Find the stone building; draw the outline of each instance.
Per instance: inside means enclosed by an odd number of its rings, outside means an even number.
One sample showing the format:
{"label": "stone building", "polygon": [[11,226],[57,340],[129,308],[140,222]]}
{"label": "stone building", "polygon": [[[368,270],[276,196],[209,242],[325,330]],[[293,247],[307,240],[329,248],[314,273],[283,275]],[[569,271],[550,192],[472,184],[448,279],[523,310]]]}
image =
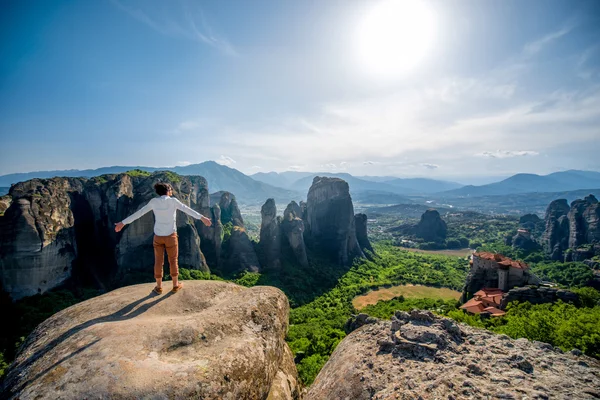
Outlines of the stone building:
{"label": "stone building", "polygon": [[477,252],[472,255],[470,275],[474,278],[478,277],[482,284],[477,290],[484,287],[497,288],[505,292],[515,287],[530,284],[541,284],[540,280],[530,272],[528,264],[521,261],[516,261],[500,254],[487,252]]}

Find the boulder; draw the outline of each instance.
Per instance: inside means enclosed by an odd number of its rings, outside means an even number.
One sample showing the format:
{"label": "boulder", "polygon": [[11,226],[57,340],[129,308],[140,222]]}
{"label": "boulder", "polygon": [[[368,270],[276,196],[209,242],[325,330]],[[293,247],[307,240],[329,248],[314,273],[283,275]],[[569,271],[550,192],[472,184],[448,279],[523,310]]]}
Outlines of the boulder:
{"label": "boulder", "polygon": [[135,399],[144,398],[161,399],[184,398],[221,399],[298,399],[298,387],[292,355],[284,339],[287,331],[289,308],[287,298],[280,290],[272,287],[245,288],[231,283],[211,281],[186,281],[183,291],[158,296],[151,294],[153,283],[125,287],[70,307],[56,314],[38,326],[28,338],[8,372],[1,388],[2,398],[19,399]]}
{"label": "boulder", "polygon": [[410,313],[397,312],[391,321],[382,321],[364,325],[344,338],[337,347],[309,389],[304,400],[331,399],[401,399],[526,398],[564,398],[583,399],[600,397],[600,388],[597,383],[600,366],[600,361],[582,355],[566,354],[545,343],[533,342],[523,339],[514,340],[505,335],[498,335],[485,330],[469,327],[449,319],[436,317],[428,311],[414,310]]}
{"label": "boulder", "polygon": [[429,209],[422,214],[421,219],[416,228],[415,232],[417,237],[421,238],[427,242],[442,242],[446,239],[447,233],[447,228],[446,223],[442,220],[438,211],[433,209]]}
{"label": "boulder", "polygon": [[306,213],[306,235],[309,240],[318,250],[334,259],[341,265],[350,265],[354,257],[364,257],[356,236],[354,214],[354,209],[347,182],[338,178],[321,177],[317,176],[313,180],[307,196]]}
{"label": "boulder", "polygon": [[281,268],[281,235],[279,221],[277,217],[277,211],[274,199],[270,198],[264,204],[261,208],[260,248],[263,259],[263,264],[266,269],[277,270]]}

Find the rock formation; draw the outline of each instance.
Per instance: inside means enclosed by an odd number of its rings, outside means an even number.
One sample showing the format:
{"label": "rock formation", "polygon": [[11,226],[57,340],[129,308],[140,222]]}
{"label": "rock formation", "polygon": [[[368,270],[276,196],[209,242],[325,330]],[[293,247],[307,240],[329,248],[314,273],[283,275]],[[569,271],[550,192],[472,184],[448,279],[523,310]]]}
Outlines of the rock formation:
{"label": "rock formation", "polygon": [[[70,278],[76,278],[79,283],[94,283],[103,287],[113,280],[132,280],[140,274],[147,276],[154,262],[152,249],[153,223],[152,213],[147,214],[117,234],[114,230],[114,224],[137,210],[154,196],[153,184],[159,180],[172,183],[177,198],[194,209],[210,217],[210,212],[206,179],[199,177],[181,177],[171,173],[160,172],[151,175],[139,174],[106,175],[90,179],[80,178],[56,178],[45,180],[36,179],[14,185],[9,193],[12,203],[0,219],[0,278],[3,288],[15,299],[44,292],[63,283]],[[203,240],[212,239],[214,245],[220,247],[220,242],[214,241],[216,235],[220,236],[218,224],[214,228],[200,229],[193,219],[178,212],[177,221],[180,244],[180,265],[205,271],[209,270],[201,250]]]}
{"label": "rock formation", "polygon": [[458,324],[452,320],[433,316],[430,312],[413,310],[410,314],[398,311],[391,321],[382,321],[365,325],[350,334],[339,344],[310,388],[305,400],[330,399],[420,399],[507,398],[556,398],[583,399],[600,397],[600,388],[597,383],[600,372],[600,363],[576,350],[569,354],[542,342],[530,342],[525,339],[514,340],[505,335],[498,335],[487,331]]}
{"label": "rock formation", "polygon": [[214,281],[188,281],[181,293],[158,296],[150,295],[153,284],[144,284],[122,288],[63,310],[42,323],[28,338],[7,374],[2,387],[2,398],[40,399],[161,398],[244,399],[295,399],[299,397],[296,372],[292,355],[284,339],[288,326],[289,304],[281,290],[271,287],[245,288],[234,284]]}
{"label": "rock formation", "polygon": [[252,242],[248,236],[244,227],[234,226],[232,230],[229,239],[223,243],[224,247],[223,248],[222,256],[224,259],[223,263],[224,267],[224,272],[228,274],[244,271],[257,272],[261,271],[260,263]]}
{"label": "rock formation", "polygon": [[564,251],[568,248],[569,222],[567,215],[569,213],[570,207],[565,199],[559,199],[551,202],[546,211],[545,222],[546,228],[542,238],[546,253],[554,260],[562,260]]}
{"label": "rock formation", "polygon": [[368,239],[367,224],[367,215],[362,213],[355,214],[355,226],[357,239],[359,244],[360,248],[364,250],[368,250],[372,253],[374,251]]}
{"label": "rock formation", "polygon": [[224,191],[220,193],[219,205],[221,212],[221,222],[225,224],[231,221],[234,226],[239,226],[243,227],[244,223],[235,196],[229,192]]}
{"label": "rock formation", "polygon": [[442,220],[438,211],[433,209],[429,209],[422,214],[421,219],[417,226],[416,225],[415,233],[417,237],[421,238],[427,242],[442,242],[446,239],[447,233],[447,228],[446,223]]}
{"label": "rock formation", "polygon": [[340,178],[315,177],[307,195],[305,236],[309,238],[310,243],[324,253],[329,255],[341,265],[349,265],[354,257],[364,257],[356,236],[354,214],[354,210],[347,183]]}
{"label": "rock formation", "polygon": [[506,305],[513,301],[526,302],[533,304],[553,303],[559,300],[566,302],[570,302],[579,305],[579,296],[575,293],[568,290],[545,287],[531,287],[519,287],[509,290],[502,299],[501,304],[501,309],[505,309]]}
{"label": "rock formation", "polygon": [[281,232],[284,241],[283,249],[290,249],[296,262],[303,267],[308,267],[308,261],[306,247],[304,240],[305,225],[302,219],[303,212],[300,206],[295,201],[291,201],[284,211],[284,214],[280,224]]}
{"label": "rock formation", "polygon": [[281,268],[281,238],[280,225],[277,216],[277,211],[275,202],[272,198],[267,200],[261,208],[261,217],[260,242],[263,266],[268,269],[275,270]]}
{"label": "rock formation", "polygon": [[[573,201],[570,208],[565,199],[554,200],[548,207],[545,218],[546,228],[542,240],[546,251],[552,259],[557,260],[573,261],[571,254],[582,246],[588,246],[587,250],[591,251],[591,255],[600,254],[600,204],[592,194],[583,199]],[[567,252],[568,248],[572,251]]]}
{"label": "rock formation", "polygon": [[521,249],[525,251],[534,251],[540,248],[539,244],[533,239],[529,231],[523,229],[519,229],[516,235],[511,238],[511,243],[514,248]]}
{"label": "rock formation", "polygon": [[6,195],[0,197],[0,215],[1,217],[10,206],[12,202],[12,198],[10,196]]}

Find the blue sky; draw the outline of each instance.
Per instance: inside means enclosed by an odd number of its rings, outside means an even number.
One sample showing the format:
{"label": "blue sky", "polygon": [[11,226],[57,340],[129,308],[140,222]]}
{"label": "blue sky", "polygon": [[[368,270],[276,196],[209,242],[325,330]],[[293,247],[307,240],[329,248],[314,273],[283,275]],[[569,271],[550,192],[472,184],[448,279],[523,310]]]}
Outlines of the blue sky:
{"label": "blue sky", "polygon": [[[432,37],[420,59],[409,69],[381,75],[369,69],[358,44],[365,36],[365,19],[387,0],[227,1],[4,1],[0,5],[0,174],[56,169],[91,168],[113,165],[172,166],[214,160],[249,174],[274,170],[343,171],[359,175],[421,176],[444,178],[503,176],[518,172],[545,173],[568,169],[600,170],[600,2],[593,0],[423,1],[433,24]],[[421,23],[400,38],[394,30],[383,39],[382,67],[393,65],[384,57],[396,55],[406,59],[403,45],[421,45]],[[368,41],[368,50],[378,45]]]}

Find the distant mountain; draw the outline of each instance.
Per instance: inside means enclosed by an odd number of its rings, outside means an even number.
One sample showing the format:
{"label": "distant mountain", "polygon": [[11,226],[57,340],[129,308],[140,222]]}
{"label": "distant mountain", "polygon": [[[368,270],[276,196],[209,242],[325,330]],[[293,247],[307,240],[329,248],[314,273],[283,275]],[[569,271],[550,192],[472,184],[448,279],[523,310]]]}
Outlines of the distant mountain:
{"label": "distant mountain", "polygon": [[452,209],[443,207],[432,207],[427,205],[417,204],[398,204],[393,206],[381,207],[375,207],[367,209],[365,212],[370,218],[375,218],[381,215],[393,215],[406,218],[420,218],[423,213],[429,209],[434,209],[443,215],[443,214],[456,211]]}
{"label": "distant mountain", "polygon": [[315,175],[311,172],[287,171],[282,173],[272,172],[266,172],[268,173],[260,172],[249,176],[254,179],[266,183],[270,185],[289,189],[293,183],[300,179],[310,175]]}
{"label": "distant mountain", "polygon": [[360,191],[352,195],[352,199],[354,203],[359,203],[367,205],[390,204],[409,203],[413,202],[409,198],[396,194],[388,192],[374,191],[367,190],[363,191]]}
{"label": "distant mountain", "polygon": [[422,194],[431,193],[435,193],[464,187],[465,185],[459,183],[447,181],[436,180],[424,178],[397,178],[392,180],[385,181],[383,182],[389,184]]}
{"label": "distant mountain", "polygon": [[257,181],[235,169],[224,166],[212,161],[207,161],[202,163],[181,167],[168,167],[160,168],[139,166],[135,167],[119,166],[107,167],[91,170],[43,171],[0,176],[0,185],[3,186],[35,178],[50,178],[58,176],[65,177],[90,177],[108,174],[122,173],[134,169],[138,169],[150,172],[169,170],[182,175],[200,175],[207,179],[210,192],[223,191],[229,191],[235,195],[237,200],[241,204],[262,204],[268,198],[272,197],[277,201],[283,203],[302,198],[305,194],[281,188]]}
{"label": "distant mountain", "polygon": [[480,186],[473,186],[471,185],[437,194],[440,196],[455,197],[472,197],[496,195],[505,195],[523,193],[546,192],[555,192],[572,191],[582,189],[596,189],[600,188],[600,172],[586,171],[569,170],[569,171],[558,172],[543,176],[534,174],[517,174],[499,182]]}
{"label": "distant mountain", "polygon": [[368,181],[377,182],[384,182],[393,180],[398,179],[397,177],[389,176],[356,176],[356,178],[357,178]]}
{"label": "distant mountain", "polygon": [[349,184],[350,192],[353,197],[360,192],[365,191],[385,192],[404,195],[414,193],[411,190],[384,183],[363,180],[355,177],[347,173],[329,173],[323,172],[321,173],[314,173],[298,180],[291,185],[290,189],[298,191],[302,193],[306,193],[312,184],[313,180],[315,176],[336,177],[344,180]]}

